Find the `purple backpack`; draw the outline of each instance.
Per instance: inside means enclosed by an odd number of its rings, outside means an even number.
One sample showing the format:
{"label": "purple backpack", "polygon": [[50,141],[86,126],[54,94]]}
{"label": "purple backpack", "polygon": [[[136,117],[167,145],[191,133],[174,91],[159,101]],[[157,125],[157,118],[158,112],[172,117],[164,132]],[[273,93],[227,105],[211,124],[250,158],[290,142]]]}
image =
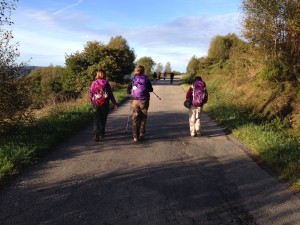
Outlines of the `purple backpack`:
{"label": "purple backpack", "polygon": [[132,84],[131,97],[132,99],[139,100],[146,100],[150,98],[150,94],[148,90],[147,84],[148,78],[146,75],[135,75],[133,78]]}
{"label": "purple backpack", "polygon": [[92,90],[92,94],[91,103],[96,106],[99,107],[101,107],[107,100],[108,95],[107,95],[106,91],[106,87],[107,81],[102,79],[98,79],[94,81],[93,89]]}
{"label": "purple backpack", "polygon": [[206,93],[205,91],[206,87],[205,83],[199,80],[196,80],[193,85],[193,92],[192,105],[196,107],[202,107],[204,105],[204,101]]}

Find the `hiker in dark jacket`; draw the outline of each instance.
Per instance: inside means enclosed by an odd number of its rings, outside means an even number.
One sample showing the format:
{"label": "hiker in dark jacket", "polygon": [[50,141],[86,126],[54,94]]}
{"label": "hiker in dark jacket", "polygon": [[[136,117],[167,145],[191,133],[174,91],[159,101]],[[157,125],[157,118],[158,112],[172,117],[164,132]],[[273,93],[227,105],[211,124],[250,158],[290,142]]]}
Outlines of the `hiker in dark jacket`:
{"label": "hiker in dark jacket", "polygon": [[[117,109],[117,103],[113,94],[111,87],[109,83],[106,79],[106,71],[102,69],[101,69],[96,72],[96,80],[93,81],[90,87],[89,94],[90,99],[93,107],[94,113],[94,123],[95,141],[99,143],[100,137],[105,137],[105,128],[109,110],[109,100],[113,103],[115,112]],[[99,91],[100,90],[104,93],[100,93]]]}
{"label": "hiker in dark jacket", "polygon": [[145,136],[146,130],[147,111],[148,111],[150,100],[150,92],[153,92],[153,88],[151,82],[148,78],[148,76],[144,74],[144,70],[145,70],[143,66],[139,65],[137,68],[134,76],[132,82],[130,82],[127,88],[127,93],[131,95],[131,104],[133,123],[132,127],[133,129],[133,139],[135,143],[139,140],[143,140]]}

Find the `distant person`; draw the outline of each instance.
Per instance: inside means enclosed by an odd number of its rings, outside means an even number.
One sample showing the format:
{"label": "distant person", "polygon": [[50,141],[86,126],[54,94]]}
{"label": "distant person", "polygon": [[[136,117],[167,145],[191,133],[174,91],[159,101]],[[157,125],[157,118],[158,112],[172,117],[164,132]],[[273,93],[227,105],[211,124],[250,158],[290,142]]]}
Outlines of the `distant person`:
{"label": "distant person", "polygon": [[113,94],[111,87],[109,83],[106,79],[106,71],[102,69],[101,69],[96,72],[96,80],[93,81],[90,87],[89,94],[90,99],[93,107],[94,115],[94,129],[95,141],[98,142],[100,141],[100,137],[104,138],[105,134],[105,128],[107,120],[109,109],[109,100],[113,103],[115,112],[117,109],[117,103]]}
{"label": "distant person", "polygon": [[174,73],[172,72],[171,71],[170,78],[170,84],[174,83],[173,82],[174,77]]}
{"label": "distant person", "polygon": [[208,93],[207,91],[205,82],[203,82],[201,77],[197,76],[191,87],[188,90],[186,94],[186,100],[190,100],[189,119],[190,131],[190,135],[194,137],[197,136],[201,136],[200,116],[201,114],[203,105],[208,102]]}
{"label": "distant person", "polygon": [[165,71],[163,75],[165,81],[165,78],[166,80],[167,74]]}
{"label": "distant person", "polygon": [[156,82],[157,78],[157,73],[155,71],[153,74],[154,84]]}
{"label": "distant person", "polygon": [[148,77],[144,72],[145,71],[144,66],[138,65],[132,81],[128,84],[127,91],[131,96],[131,103],[133,123],[132,127],[133,131],[133,141],[135,142],[143,140],[145,136],[146,130],[147,111],[148,111],[150,100],[150,92],[153,92],[153,88],[151,82]]}
{"label": "distant person", "polygon": [[161,78],[161,72],[158,72],[158,80],[162,79]]}

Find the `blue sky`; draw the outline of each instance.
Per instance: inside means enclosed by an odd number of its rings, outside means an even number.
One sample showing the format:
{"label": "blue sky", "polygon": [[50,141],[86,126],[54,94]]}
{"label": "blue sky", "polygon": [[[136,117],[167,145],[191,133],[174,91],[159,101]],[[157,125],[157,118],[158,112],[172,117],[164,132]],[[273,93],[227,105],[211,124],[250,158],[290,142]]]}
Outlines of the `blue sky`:
{"label": "blue sky", "polygon": [[216,35],[225,35],[229,33],[241,34],[240,11],[241,0],[145,0],[141,1],[133,0],[19,0],[17,7],[12,16],[14,23],[13,27],[14,40],[19,43],[20,61],[25,62],[29,60],[29,65],[42,66],[56,65],[65,66],[65,54],[69,54],[82,50],[87,41],[98,41],[104,44],[108,43],[111,37],[120,36],[126,39],[129,45],[134,51],[138,59],[144,56],[152,57],[155,62],[165,64],[169,61],[173,70],[184,72],[189,61],[194,55],[197,57],[206,56],[211,39]]}

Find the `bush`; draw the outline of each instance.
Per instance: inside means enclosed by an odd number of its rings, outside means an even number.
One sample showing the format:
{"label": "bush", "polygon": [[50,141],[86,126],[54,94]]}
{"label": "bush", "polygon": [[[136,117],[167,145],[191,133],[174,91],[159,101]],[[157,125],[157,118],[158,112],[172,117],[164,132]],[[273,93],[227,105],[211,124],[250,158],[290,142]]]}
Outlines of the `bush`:
{"label": "bush", "polygon": [[281,81],[286,81],[290,77],[290,73],[289,69],[287,65],[283,60],[278,59],[276,60],[268,60],[259,73],[259,76],[264,80],[280,82]]}

